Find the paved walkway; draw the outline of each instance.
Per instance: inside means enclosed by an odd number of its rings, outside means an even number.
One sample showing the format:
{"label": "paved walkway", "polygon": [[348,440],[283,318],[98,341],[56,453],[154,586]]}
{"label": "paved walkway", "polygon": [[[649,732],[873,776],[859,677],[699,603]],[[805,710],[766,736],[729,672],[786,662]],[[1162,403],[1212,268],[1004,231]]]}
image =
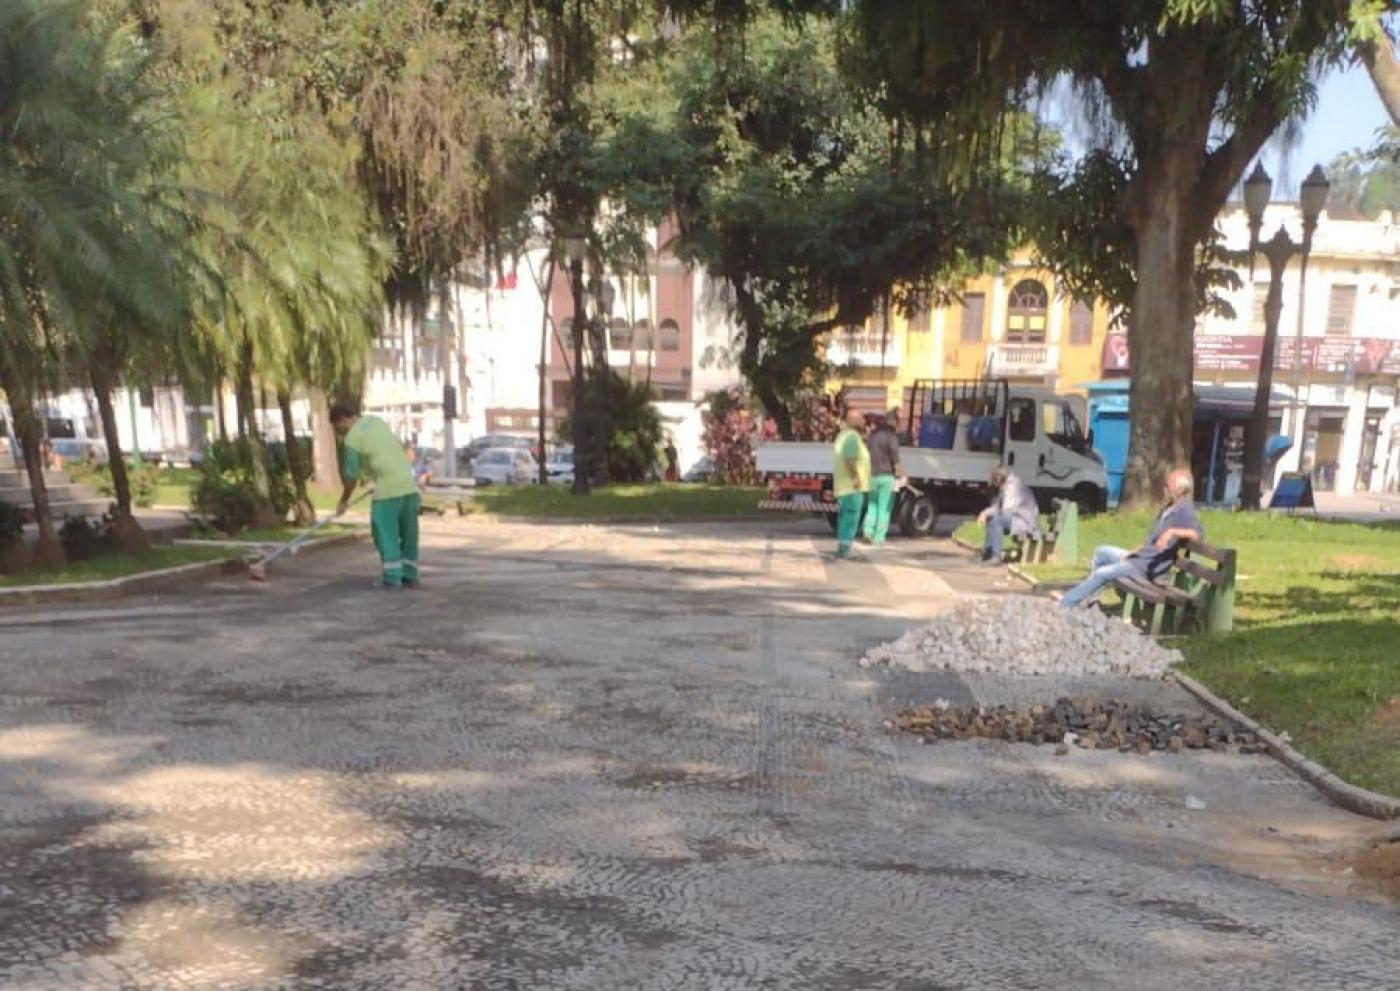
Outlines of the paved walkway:
{"label": "paved walkway", "polygon": [[[862,649],[949,605],[959,591],[1013,593],[936,540],[889,551],[875,564],[827,564],[828,536],[814,527],[572,528],[451,523],[429,536],[428,589],[391,594],[369,587],[375,565],[366,547],[294,559],[263,586],[236,579],[117,607],[0,613],[0,986],[10,991],[94,989],[594,989],[1281,988],[1394,989],[1400,969],[1400,912],[1354,894],[1333,854],[1379,827],[1336,810],[1267,758],[1211,754],[1129,756],[974,742],[929,746],[884,734],[879,723],[907,700],[1001,701],[1085,688],[1129,691],[1188,706],[1164,685],[870,673],[853,664]],[[1204,813],[1184,809],[1187,793],[1206,800]]]}

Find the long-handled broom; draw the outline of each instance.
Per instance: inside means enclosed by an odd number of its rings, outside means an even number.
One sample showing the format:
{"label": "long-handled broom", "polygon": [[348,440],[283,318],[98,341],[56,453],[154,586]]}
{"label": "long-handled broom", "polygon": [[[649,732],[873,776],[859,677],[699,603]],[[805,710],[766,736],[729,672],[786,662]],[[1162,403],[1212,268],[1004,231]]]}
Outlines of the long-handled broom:
{"label": "long-handled broom", "polygon": [[[255,581],[265,581],[267,577],[267,566],[277,558],[288,552],[295,554],[306,541],[319,530],[338,519],[341,514],[336,513],[316,523],[289,541],[279,546],[263,557],[249,565],[249,578]],[[358,504],[371,494],[372,490],[366,490],[352,502],[351,506]]]}

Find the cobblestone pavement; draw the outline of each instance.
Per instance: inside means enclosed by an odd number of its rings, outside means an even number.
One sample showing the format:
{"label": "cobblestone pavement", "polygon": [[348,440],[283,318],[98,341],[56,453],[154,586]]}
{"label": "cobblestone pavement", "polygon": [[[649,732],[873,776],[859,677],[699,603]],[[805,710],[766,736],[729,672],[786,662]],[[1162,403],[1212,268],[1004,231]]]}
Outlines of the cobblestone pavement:
{"label": "cobblestone pavement", "polygon": [[[931,746],[882,733],[880,720],[905,700],[1023,700],[1081,688],[1121,690],[1185,706],[1168,686],[863,672],[854,663],[861,650],[948,605],[957,589],[1002,593],[939,541],[886,551],[875,563],[829,563],[825,534],[786,527],[603,528],[456,524],[429,535],[428,589],[394,594],[369,587],[375,565],[368,547],[298,557],[262,586],[231,578],[158,599],[0,615],[0,986],[10,991],[94,989],[516,989],[1385,988],[1400,986],[1400,912],[1352,892],[1333,855],[1378,827],[1334,809],[1269,759],[1211,754],[1125,756],[974,741]],[[1204,799],[1206,811],[1187,811],[1186,794]]]}

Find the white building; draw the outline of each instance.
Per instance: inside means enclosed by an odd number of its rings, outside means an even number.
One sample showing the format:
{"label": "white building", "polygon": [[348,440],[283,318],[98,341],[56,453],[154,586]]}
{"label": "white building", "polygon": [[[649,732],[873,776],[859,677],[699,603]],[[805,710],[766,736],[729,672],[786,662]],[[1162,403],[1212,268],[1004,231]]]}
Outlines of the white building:
{"label": "white building", "polygon": [[[1400,380],[1400,227],[1388,211],[1375,220],[1323,213],[1315,234],[1304,286],[1300,262],[1295,257],[1282,277],[1283,301],[1274,374],[1274,390],[1291,400],[1279,427],[1295,441],[1277,470],[1311,472],[1315,488],[1343,493],[1400,489],[1400,410],[1397,406],[1397,384]],[[1241,269],[1242,288],[1226,294],[1236,315],[1233,319],[1217,316],[1204,317],[1197,328],[1195,363],[1197,384],[1243,384],[1257,379],[1270,272],[1261,255],[1252,274]],[[1267,209],[1260,237],[1267,240],[1282,223],[1296,241],[1302,240],[1301,219],[1296,203],[1275,203]],[[1220,223],[1230,249],[1245,249],[1248,243],[1247,217],[1241,208],[1223,214]]]}

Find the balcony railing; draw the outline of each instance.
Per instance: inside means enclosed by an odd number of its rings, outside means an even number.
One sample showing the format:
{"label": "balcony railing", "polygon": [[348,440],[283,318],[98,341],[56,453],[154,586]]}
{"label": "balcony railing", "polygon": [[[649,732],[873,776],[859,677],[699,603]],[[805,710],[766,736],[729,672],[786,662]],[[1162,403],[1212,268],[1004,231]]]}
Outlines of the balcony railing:
{"label": "balcony railing", "polygon": [[881,365],[894,366],[899,364],[901,355],[896,339],[892,334],[883,338],[878,334],[851,334],[835,333],[827,346],[827,360],[836,365]]}
{"label": "balcony railing", "polygon": [[1013,343],[997,343],[991,350],[991,371],[993,375],[1043,375],[1053,373],[1058,365],[1058,346],[1039,343]]}

